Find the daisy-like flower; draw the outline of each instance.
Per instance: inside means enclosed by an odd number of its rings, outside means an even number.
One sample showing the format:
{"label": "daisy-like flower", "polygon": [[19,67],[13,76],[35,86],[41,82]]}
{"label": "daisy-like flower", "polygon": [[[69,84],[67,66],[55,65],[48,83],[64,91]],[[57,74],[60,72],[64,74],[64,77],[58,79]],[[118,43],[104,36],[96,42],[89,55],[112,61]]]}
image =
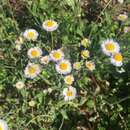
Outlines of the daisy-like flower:
{"label": "daisy-like flower", "polygon": [[27,54],[30,59],[40,58],[42,54],[42,50],[38,47],[32,47],[34,48],[30,48],[27,53]]}
{"label": "daisy-like flower", "polygon": [[34,107],[36,103],[34,100],[30,100],[32,101],[29,101],[29,105],[30,107]]}
{"label": "daisy-like flower", "polygon": [[45,56],[44,56],[40,58],[40,62],[41,64],[45,64],[45,65],[49,63],[50,59],[51,58],[47,55]]}
{"label": "daisy-like flower", "polygon": [[128,19],[128,15],[126,14],[121,14],[117,16],[117,18],[118,20],[123,22],[127,20]]}
{"label": "daisy-like flower", "polygon": [[56,69],[58,73],[62,74],[66,74],[70,73],[72,69],[71,64],[68,60],[64,60],[60,61],[57,65],[56,63]]}
{"label": "daisy-like flower", "polygon": [[66,76],[65,76],[64,80],[66,84],[71,85],[73,84],[74,80],[74,79],[73,75],[68,75]]}
{"label": "daisy-like flower", "polygon": [[24,82],[20,81],[18,81],[15,85],[17,89],[21,89],[24,88],[25,85]]}
{"label": "daisy-like flower", "polygon": [[28,40],[29,41],[36,41],[38,37],[39,34],[38,33],[35,29],[29,29],[25,30],[25,32],[23,34],[24,38]]}
{"label": "daisy-like flower", "polygon": [[77,94],[76,88],[75,88],[71,86],[67,87],[69,88],[64,88],[63,93],[64,99],[65,101],[69,101],[75,99],[76,98],[76,94]]}
{"label": "daisy-like flower", "polygon": [[73,68],[76,70],[80,70],[81,66],[81,63],[80,62],[76,62],[73,64]]}
{"label": "daisy-like flower", "polygon": [[91,61],[86,61],[85,65],[87,69],[91,71],[95,70],[95,63]]}
{"label": "daisy-like flower", "polygon": [[81,51],[81,57],[85,59],[89,58],[90,56],[90,52],[88,50],[85,50]]}
{"label": "daisy-like flower", "polygon": [[116,66],[118,67],[122,66],[123,62],[122,64],[123,58],[123,57],[121,53],[117,53],[113,54],[113,56],[111,58],[111,63]]}
{"label": "daisy-like flower", "polygon": [[118,43],[111,39],[106,39],[108,40],[103,41],[101,45],[101,48],[104,54],[107,54],[105,55],[110,56],[112,54],[120,51],[120,47]]}
{"label": "daisy-like flower", "polygon": [[26,66],[26,67],[24,71],[25,77],[30,78],[32,79],[36,77],[40,74],[41,70],[41,68],[38,64],[30,63]]}
{"label": "daisy-like flower", "polygon": [[58,28],[58,23],[56,21],[52,20],[45,20],[47,21],[43,22],[42,26],[44,30],[45,29],[47,31],[51,31],[49,32],[54,31]]}
{"label": "daisy-like flower", "polygon": [[60,49],[56,50],[51,51],[50,56],[50,58],[51,60],[56,62],[64,59],[64,54],[62,50]]}
{"label": "daisy-like flower", "polygon": [[8,130],[8,126],[6,121],[1,119],[0,120],[0,130]]}
{"label": "daisy-like flower", "polygon": [[91,42],[89,39],[85,38],[81,41],[81,45],[85,47],[86,48],[90,46]]}

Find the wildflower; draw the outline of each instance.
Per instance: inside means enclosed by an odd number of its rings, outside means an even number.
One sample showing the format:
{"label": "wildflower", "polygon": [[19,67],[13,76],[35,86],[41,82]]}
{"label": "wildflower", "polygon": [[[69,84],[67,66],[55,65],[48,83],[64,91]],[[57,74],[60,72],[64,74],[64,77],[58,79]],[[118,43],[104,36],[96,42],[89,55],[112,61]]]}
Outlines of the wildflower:
{"label": "wildflower", "polygon": [[47,55],[40,58],[40,63],[43,64],[48,64],[50,60],[50,57]]}
{"label": "wildflower", "polygon": [[18,37],[15,42],[15,44],[22,45],[23,43],[23,38],[22,37]]}
{"label": "wildflower", "polygon": [[123,22],[127,20],[128,19],[128,15],[126,14],[121,14],[117,16],[117,18],[118,20]]}
{"label": "wildflower", "polygon": [[62,50],[60,49],[56,50],[51,51],[50,56],[50,58],[51,60],[56,62],[62,60],[64,58],[64,54]]}
{"label": "wildflower", "polygon": [[48,88],[47,92],[48,90],[48,93],[50,93],[52,92],[52,88]]}
{"label": "wildflower", "polygon": [[76,98],[76,94],[77,94],[76,88],[75,88],[71,86],[67,87],[69,88],[64,88],[63,92],[64,98],[65,101],[69,101],[75,99]]}
{"label": "wildflower", "polygon": [[94,62],[90,61],[86,61],[86,63],[85,64],[87,69],[91,71],[95,70],[95,66]]}
{"label": "wildflower", "polygon": [[29,105],[30,107],[34,107],[36,103],[35,101],[31,100],[30,102],[29,100]]}
{"label": "wildflower", "polygon": [[111,39],[106,39],[108,40],[103,41],[101,45],[101,46],[103,53],[109,56],[112,54],[120,51],[120,47],[119,44]]}
{"label": "wildflower", "polygon": [[25,30],[25,32],[23,34],[24,38],[28,40],[28,41],[32,41],[30,40],[35,41],[36,41],[38,37],[39,34],[38,33],[35,29],[29,29]]}
{"label": "wildflower", "polygon": [[25,85],[24,82],[20,81],[18,81],[15,85],[17,89],[21,89],[24,88]]}
{"label": "wildflower", "polygon": [[116,66],[118,67],[122,66],[123,62],[122,64],[123,59],[123,55],[122,57],[121,53],[117,53],[113,54],[113,56],[111,58],[111,63]]}
{"label": "wildflower", "polygon": [[85,50],[81,51],[81,57],[85,59],[89,58],[90,56],[90,52],[88,50]]}
{"label": "wildflower", "polygon": [[36,77],[40,74],[41,70],[41,68],[38,64],[30,63],[26,66],[26,67],[24,71],[25,75],[27,78],[31,78],[32,79]]}
{"label": "wildflower", "polygon": [[45,29],[47,31],[51,31],[49,32],[54,31],[58,28],[58,25],[56,21],[52,20],[45,20],[47,21],[43,22],[42,26],[44,30]]}
{"label": "wildflower", "polygon": [[28,57],[31,59],[37,58],[41,57],[42,53],[42,50],[38,47],[32,47],[34,48],[30,48],[27,53]]}
{"label": "wildflower", "polygon": [[76,70],[80,70],[81,66],[81,63],[80,62],[76,62],[73,64],[73,68]]}
{"label": "wildflower", "polygon": [[6,121],[1,119],[0,120],[0,130],[8,130],[8,126]]}
{"label": "wildflower", "polygon": [[71,85],[73,84],[74,80],[74,79],[73,75],[68,75],[66,76],[65,76],[64,80],[66,84]]}
{"label": "wildflower", "polygon": [[57,65],[56,63],[56,69],[58,73],[62,74],[66,74],[70,73],[72,69],[71,64],[68,60],[64,60],[60,61]]}
{"label": "wildflower", "polygon": [[90,46],[91,42],[89,39],[85,38],[81,41],[81,45],[85,47],[86,48]]}
{"label": "wildflower", "polygon": [[18,52],[19,51],[23,48],[22,47],[20,44],[16,44],[18,45],[15,45],[15,48]]}
{"label": "wildflower", "polygon": [[130,32],[130,27],[124,27],[124,33],[126,33]]}
{"label": "wildflower", "polygon": [[121,4],[123,4],[124,0],[119,0],[117,1]]}

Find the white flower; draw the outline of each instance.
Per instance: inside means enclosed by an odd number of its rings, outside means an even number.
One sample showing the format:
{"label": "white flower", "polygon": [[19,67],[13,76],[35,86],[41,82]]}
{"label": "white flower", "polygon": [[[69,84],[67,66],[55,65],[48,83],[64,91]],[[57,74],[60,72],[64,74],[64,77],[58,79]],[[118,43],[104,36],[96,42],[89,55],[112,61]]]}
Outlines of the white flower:
{"label": "white flower", "polygon": [[6,121],[1,119],[0,120],[0,130],[8,130],[8,126]]}
{"label": "white flower", "polygon": [[57,65],[56,63],[56,69],[58,73],[62,74],[66,74],[70,73],[72,69],[71,64],[68,60],[64,60],[60,61]]}
{"label": "white flower", "polygon": [[21,89],[24,88],[25,85],[24,82],[20,81],[18,81],[15,85],[17,89]]}
{"label": "white flower", "polygon": [[42,50],[38,47],[32,47],[34,48],[30,48],[27,53],[28,57],[31,59],[37,58],[41,57],[42,53]]}
{"label": "white flower", "polygon": [[101,46],[103,53],[109,56],[112,54],[120,51],[120,47],[119,44],[111,39],[106,39],[108,40],[103,41],[101,45]]}
{"label": "white flower", "polygon": [[51,93],[53,91],[52,88],[48,88],[47,92],[48,90],[48,93]]}
{"label": "white flower", "polygon": [[90,52],[88,50],[85,50],[81,51],[81,57],[85,59],[89,58],[90,56]]}
{"label": "white flower", "polygon": [[30,102],[29,100],[29,105],[30,107],[34,107],[36,103],[35,101],[31,100]]}
{"label": "white flower", "polygon": [[43,22],[42,26],[44,30],[45,29],[47,31],[51,31],[49,32],[54,31],[58,28],[58,25],[56,21],[52,20],[45,20],[47,21]]}
{"label": "white flower", "polygon": [[66,76],[65,76],[64,80],[66,84],[71,85],[73,84],[74,80],[74,79],[73,75],[68,75]]}
{"label": "white flower", "polygon": [[64,54],[62,50],[60,49],[56,50],[51,51],[50,56],[50,58],[51,60],[56,62],[61,60],[64,59]]}
{"label": "white flower", "polygon": [[69,101],[75,99],[76,98],[76,94],[77,94],[76,88],[75,88],[71,86],[67,87],[69,88],[64,88],[63,93],[64,99],[65,101]]}
{"label": "white flower", "polygon": [[95,66],[94,62],[90,61],[86,61],[85,65],[87,69],[91,71],[95,70]]}
{"label": "white flower", "polygon": [[30,40],[35,41],[36,41],[38,37],[39,34],[38,33],[35,29],[29,29],[25,30],[25,32],[23,34],[24,38],[28,40],[28,41],[32,41]]}
{"label": "white flower", "polygon": [[90,46],[91,42],[89,39],[85,38],[81,41],[81,45],[85,47],[86,48]]}
{"label": "white flower", "polygon": [[43,64],[48,64],[50,60],[50,57],[47,55],[40,58],[40,63]]}
{"label": "white flower", "polygon": [[117,53],[113,54],[113,56],[111,58],[111,63],[116,66],[118,67],[122,66],[123,62],[122,64],[123,59],[123,55],[122,57],[121,53]]}
{"label": "white flower", "polygon": [[126,14],[121,14],[117,16],[117,18],[119,21],[123,21],[122,22],[127,20],[128,19],[128,15]]}
{"label": "white flower", "polygon": [[81,63],[80,62],[76,62],[73,64],[73,68],[76,70],[80,70],[81,66]]}
{"label": "white flower", "polygon": [[22,37],[18,37],[15,42],[15,44],[22,45],[23,43],[23,38]]}
{"label": "white flower", "polygon": [[16,44],[15,47],[16,50],[19,51],[23,48],[22,47],[20,44]]}
{"label": "white flower", "polygon": [[124,27],[124,33],[126,33],[130,32],[130,27]]}
{"label": "white flower", "polygon": [[121,4],[123,4],[124,0],[119,0],[117,1]]}
{"label": "white flower", "polygon": [[25,77],[30,78],[32,79],[36,77],[40,74],[41,70],[41,68],[38,64],[30,63],[26,66],[26,67],[24,71]]}

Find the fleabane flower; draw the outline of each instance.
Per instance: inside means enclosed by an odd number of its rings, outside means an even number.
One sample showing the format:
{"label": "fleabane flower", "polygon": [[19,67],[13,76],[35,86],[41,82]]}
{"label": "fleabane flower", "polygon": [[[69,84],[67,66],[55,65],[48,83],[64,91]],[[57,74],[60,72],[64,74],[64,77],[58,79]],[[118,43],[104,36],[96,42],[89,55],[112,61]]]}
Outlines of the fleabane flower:
{"label": "fleabane flower", "polygon": [[39,64],[29,63],[26,67],[24,71],[25,77],[30,78],[32,79],[36,77],[40,74],[41,70],[41,68]]}
{"label": "fleabane flower", "polygon": [[90,56],[90,52],[87,50],[82,50],[81,53],[81,57],[85,59],[89,58]]}
{"label": "fleabane flower", "polygon": [[67,85],[72,85],[74,81],[74,76],[72,75],[68,75],[64,77],[64,80]]}
{"label": "fleabane flower", "polygon": [[122,64],[123,60],[123,57],[121,53],[117,53],[113,54],[113,56],[111,58],[111,63],[115,66],[119,67],[122,66],[123,62]]}
{"label": "fleabane flower", "polygon": [[42,25],[43,29],[45,29],[47,31],[52,32],[50,31],[55,31],[58,27],[58,23],[56,21],[52,20],[47,20],[45,21],[44,21]]}
{"label": "fleabane flower", "polygon": [[69,88],[64,88],[63,93],[64,99],[65,101],[69,101],[75,99],[76,98],[76,94],[77,94],[76,88],[75,88],[71,86],[67,87]]}
{"label": "fleabane flower", "polygon": [[34,48],[30,48],[27,53],[27,54],[30,59],[40,58],[42,54],[42,50],[38,47],[32,47]]}
{"label": "fleabane flower", "polygon": [[60,49],[56,50],[51,51],[50,56],[50,58],[51,60],[56,62],[61,60],[64,59],[64,54],[62,50]]}
{"label": "fleabane flower", "polygon": [[23,81],[18,81],[15,85],[17,89],[21,89],[24,88],[25,85]]}
{"label": "fleabane flower", "polygon": [[81,41],[81,45],[86,48],[90,46],[91,42],[89,39],[85,38]]}
{"label": "fleabane flower", "polygon": [[120,47],[118,43],[111,39],[106,39],[108,40],[103,41],[101,45],[101,48],[104,54],[107,54],[105,55],[110,56],[112,54],[120,51]]}
{"label": "fleabane flower", "polygon": [[85,64],[86,68],[91,71],[95,70],[95,63],[91,61],[86,61]]}
{"label": "fleabane flower", "polygon": [[47,56],[44,56],[40,58],[40,62],[41,64],[45,64],[45,65],[49,63],[50,59],[49,55],[45,55]]}
{"label": "fleabane flower", "polygon": [[35,29],[29,29],[25,30],[25,32],[23,34],[24,38],[28,40],[29,41],[36,41],[38,37],[39,34],[38,33]]}
{"label": "fleabane flower", "polygon": [[73,68],[76,70],[80,70],[81,68],[81,63],[80,62],[76,62],[73,64]]}
{"label": "fleabane flower", "polygon": [[1,119],[0,120],[0,130],[8,130],[8,126],[6,121]]}
{"label": "fleabane flower", "polygon": [[127,20],[128,19],[128,15],[126,14],[119,14],[117,17],[118,20],[123,22]]}
{"label": "fleabane flower", "polygon": [[63,74],[67,74],[71,72],[72,68],[71,63],[67,60],[61,60],[60,62],[56,64],[56,69],[58,73]]}

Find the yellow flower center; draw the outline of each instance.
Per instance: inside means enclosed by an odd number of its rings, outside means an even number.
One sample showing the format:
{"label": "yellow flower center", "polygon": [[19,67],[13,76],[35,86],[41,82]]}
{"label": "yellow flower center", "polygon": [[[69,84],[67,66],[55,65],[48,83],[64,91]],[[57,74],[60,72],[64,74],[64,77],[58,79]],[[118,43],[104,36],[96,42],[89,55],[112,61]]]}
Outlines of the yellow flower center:
{"label": "yellow flower center", "polygon": [[73,96],[73,92],[69,90],[67,92],[67,96],[69,97]]}
{"label": "yellow flower center", "polygon": [[28,33],[28,37],[31,39],[33,39],[35,35],[35,33],[31,31],[29,32]]}
{"label": "yellow flower center", "polygon": [[2,126],[0,126],[0,130],[3,130]]}
{"label": "yellow flower center", "polygon": [[119,18],[121,20],[125,20],[126,19],[126,15],[120,15]]}
{"label": "yellow flower center", "polygon": [[53,27],[55,23],[54,21],[48,21],[47,24],[48,27]]}
{"label": "yellow flower center", "polygon": [[81,53],[82,57],[87,58],[89,57],[89,51],[82,51]]}
{"label": "yellow flower center", "polygon": [[37,50],[33,50],[32,49],[31,54],[33,57],[38,57],[40,55],[38,51]]}
{"label": "yellow flower center", "polygon": [[36,67],[32,66],[31,65],[28,69],[28,70],[30,74],[34,74],[36,71]]}
{"label": "yellow flower center", "polygon": [[53,55],[54,58],[59,59],[61,58],[61,54],[58,52],[54,52]]}
{"label": "yellow flower center", "polygon": [[113,51],[115,49],[115,45],[112,43],[107,43],[105,46],[105,48],[109,51]]}
{"label": "yellow flower center", "polygon": [[114,59],[117,61],[122,61],[123,59],[122,55],[118,53],[119,54],[115,54],[114,57]]}
{"label": "yellow flower center", "polygon": [[69,67],[68,66],[66,63],[60,63],[59,67],[60,65],[60,69],[65,70]]}

